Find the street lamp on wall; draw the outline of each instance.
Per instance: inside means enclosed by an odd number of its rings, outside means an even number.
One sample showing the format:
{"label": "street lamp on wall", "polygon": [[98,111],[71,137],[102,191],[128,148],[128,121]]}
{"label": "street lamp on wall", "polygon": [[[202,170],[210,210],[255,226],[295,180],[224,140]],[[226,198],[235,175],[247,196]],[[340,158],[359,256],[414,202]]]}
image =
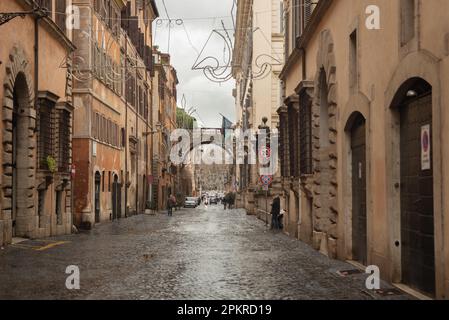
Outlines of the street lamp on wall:
{"label": "street lamp on wall", "polygon": [[47,17],[49,14],[48,10],[39,7],[31,11],[16,12],[12,12],[0,13],[0,26],[18,17],[24,18],[28,15],[35,15],[40,18]]}
{"label": "street lamp on wall", "polygon": [[143,133],[144,136],[147,136],[155,134],[160,132],[162,127],[163,126],[159,123],[157,124],[156,125],[156,130],[154,130],[147,132]]}
{"label": "street lamp on wall", "polygon": [[418,93],[414,90],[408,90],[406,94],[407,97],[410,98],[417,97],[418,95]]}

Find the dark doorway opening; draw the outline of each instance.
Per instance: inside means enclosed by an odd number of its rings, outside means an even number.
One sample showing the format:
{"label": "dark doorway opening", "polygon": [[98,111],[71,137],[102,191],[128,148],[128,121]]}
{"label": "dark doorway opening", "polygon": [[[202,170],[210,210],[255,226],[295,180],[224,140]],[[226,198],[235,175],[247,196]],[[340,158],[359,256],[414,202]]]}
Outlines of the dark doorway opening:
{"label": "dark doorway opening", "polygon": [[28,133],[29,125],[26,110],[31,107],[28,105],[29,101],[29,96],[25,76],[19,72],[14,85],[13,96],[12,136],[12,183],[11,206],[12,232],[12,236],[26,237],[28,232],[27,227],[22,224],[27,224],[27,218],[34,219],[31,215],[27,217],[27,188],[26,184],[28,180],[28,170],[27,166],[28,152]]}
{"label": "dark doorway opening", "polygon": [[351,151],[352,157],[351,161],[352,171],[352,248],[353,260],[357,261],[365,265],[367,264],[367,213],[366,190],[366,176],[367,172],[366,167],[366,122],[364,118],[361,114],[357,114],[353,122],[351,129]]}
{"label": "dark doorway opening", "polygon": [[95,207],[95,223],[99,223],[100,221],[101,206],[100,202],[101,182],[101,174],[98,172],[96,172],[95,177],[94,203]]}
{"label": "dark doorway opening", "polygon": [[114,175],[113,187],[112,192],[112,218],[113,220],[120,219],[121,217],[121,184],[119,183],[119,179],[117,175]]}
{"label": "dark doorway opening", "polygon": [[434,238],[434,212],[433,189],[432,108],[432,93],[431,86],[422,79],[411,79],[406,84],[405,97],[399,108],[400,120],[400,138],[401,216],[401,233],[402,245],[401,250],[402,282],[418,290],[431,295],[435,295],[435,261]]}

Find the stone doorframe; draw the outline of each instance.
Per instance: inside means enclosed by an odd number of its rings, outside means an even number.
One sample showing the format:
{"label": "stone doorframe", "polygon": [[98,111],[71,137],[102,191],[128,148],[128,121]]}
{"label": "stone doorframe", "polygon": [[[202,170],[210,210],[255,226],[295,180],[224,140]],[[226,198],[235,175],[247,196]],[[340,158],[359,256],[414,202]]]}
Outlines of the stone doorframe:
{"label": "stone doorframe", "polygon": [[17,236],[28,237],[33,237],[36,225],[35,208],[36,154],[36,143],[35,139],[36,117],[36,111],[34,107],[34,91],[30,67],[30,63],[26,56],[24,50],[19,47],[14,46],[10,52],[5,68],[6,73],[3,81],[4,93],[2,104],[2,153],[1,202],[0,221],[4,220],[4,234],[2,240],[6,243],[11,242],[12,229],[13,163],[13,120],[14,98],[14,89],[17,80],[22,82],[20,89],[23,97],[19,97],[19,111],[22,121],[28,121],[26,132],[19,133],[21,142],[26,144],[18,152],[18,157],[27,157],[22,164],[26,167],[21,172],[24,179],[20,179],[21,191],[17,200],[24,209],[18,217],[18,224],[16,227]]}
{"label": "stone doorframe", "polygon": [[361,92],[351,95],[341,115],[340,130],[344,135],[342,138],[341,160],[339,174],[339,181],[341,181],[342,192],[339,195],[339,210],[341,213],[338,218],[338,257],[343,260],[352,259],[352,168],[351,131],[353,122],[358,115],[364,116],[366,126],[366,185],[367,217],[367,261],[370,262],[370,245],[373,233],[371,229],[373,219],[371,181],[371,131],[370,100]]}
{"label": "stone doorframe", "polygon": [[434,219],[436,296],[437,298],[443,296],[445,291],[444,232],[444,195],[443,177],[448,174],[444,171],[442,155],[443,146],[442,129],[444,120],[441,102],[441,86],[440,71],[441,65],[438,58],[423,49],[411,53],[402,59],[389,82],[385,93],[386,137],[386,164],[387,200],[389,235],[389,244],[391,264],[390,273],[393,282],[401,282],[402,278],[401,253],[401,247],[396,244],[401,242],[401,229],[400,186],[400,170],[400,122],[397,107],[402,102],[400,88],[411,78],[421,78],[432,86],[433,149],[434,187]]}
{"label": "stone doorframe", "polygon": [[[326,29],[321,32],[318,52],[317,57],[316,73],[314,81],[314,98],[312,104],[312,121],[313,125],[312,134],[313,153],[314,188],[313,203],[314,247],[322,252],[322,253],[334,258],[337,254],[337,238],[338,202],[337,193],[338,189],[337,174],[337,134],[338,130],[337,125],[337,94],[336,61],[334,50],[334,43],[332,35],[330,31]],[[328,95],[327,99],[328,105],[329,145],[327,149],[329,167],[328,169],[330,181],[323,181],[321,175],[320,163],[322,154],[320,139],[320,125],[321,81],[321,76],[324,71],[326,77],[325,82],[327,86],[326,91]]]}

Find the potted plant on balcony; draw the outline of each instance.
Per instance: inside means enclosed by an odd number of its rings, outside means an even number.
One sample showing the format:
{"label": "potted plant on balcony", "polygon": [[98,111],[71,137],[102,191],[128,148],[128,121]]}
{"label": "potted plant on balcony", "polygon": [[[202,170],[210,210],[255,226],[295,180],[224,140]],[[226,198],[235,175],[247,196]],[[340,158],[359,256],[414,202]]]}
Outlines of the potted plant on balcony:
{"label": "potted plant on balcony", "polygon": [[46,161],[45,159],[46,165],[47,167],[49,172],[53,174],[57,171],[57,163],[55,159],[51,156],[47,156]]}
{"label": "potted plant on balcony", "polygon": [[46,157],[43,162],[47,170],[46,171],[45,178],[45,182],[47,186],[51,184],[53,181],[53,176],[54,174],[57,170],[57,163],[55,159],[51,156],[50,155]]}

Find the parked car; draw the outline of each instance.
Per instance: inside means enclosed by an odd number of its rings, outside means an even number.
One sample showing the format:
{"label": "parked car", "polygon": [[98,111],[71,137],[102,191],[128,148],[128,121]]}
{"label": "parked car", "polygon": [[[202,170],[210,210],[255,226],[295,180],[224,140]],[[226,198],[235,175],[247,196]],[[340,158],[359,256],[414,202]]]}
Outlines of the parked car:
{"label": "parked car", "polygon": [[184,207],[187,208],[196,208],[198,206],[198,202],[196,197],[186,197],[184,204]]}
{"label": "parked car", "polygon": [[210,197],[209,202],[209,204],[218,204],[218,198],[214,196],[212,197]]}

